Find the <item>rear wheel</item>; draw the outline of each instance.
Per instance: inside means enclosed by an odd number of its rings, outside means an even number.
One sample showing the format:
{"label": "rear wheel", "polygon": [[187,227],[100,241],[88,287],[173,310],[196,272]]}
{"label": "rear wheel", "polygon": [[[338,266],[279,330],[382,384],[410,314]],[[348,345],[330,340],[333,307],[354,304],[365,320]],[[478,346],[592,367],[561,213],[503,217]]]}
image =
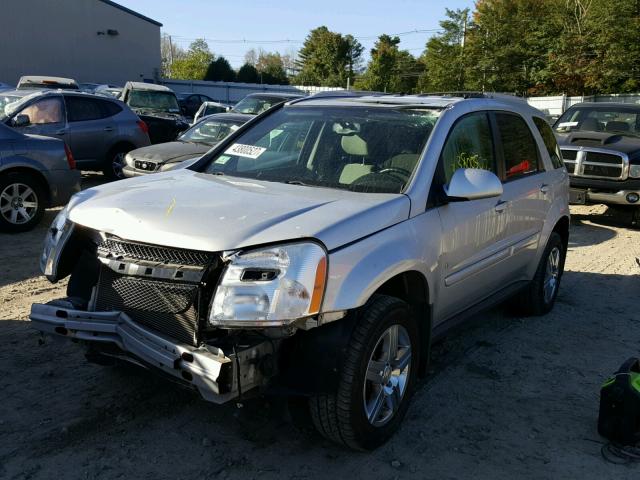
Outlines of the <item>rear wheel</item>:
{"label": "rear wheel", "polygon": [[528,288],[514,299],[513,305],[517,312],[524,315],[543,315],[549,312],[553,308],[564,269],[566,252],[562,239],[558,233],[552,232],[540,261],[535,275]]}
{"label": "rear wheel", "polygon": [[31,174],[19,172],[12,172],[0,177],[0,230],[6,232],[13,233],[27,231],[35,227],[44,213],[45,207],[45,194],[40,182]]}
{"label": "rear wheel", "polygon": [[103,174],[110,180],[116,180],[125,178],[124,176],[123,169],[126,165],[125,160],[125,156],[132,148],[126,145],[121,145],[113,148],[107,155],[107,159],[103,169]]}
{"label": "rear wheel", "polygon": [[408,408],[410,399],[414,391],[419,362],[419,338],[417,325],[406,303],[396,298],[381,295],[373,298],[365,308],[352,336],[342,368],[341,378],[336,393],[313,396],[309,402],[312,419],[319,432],[328,439],[357,450],[368,450],[376,448],[390,438],[398,428]]}

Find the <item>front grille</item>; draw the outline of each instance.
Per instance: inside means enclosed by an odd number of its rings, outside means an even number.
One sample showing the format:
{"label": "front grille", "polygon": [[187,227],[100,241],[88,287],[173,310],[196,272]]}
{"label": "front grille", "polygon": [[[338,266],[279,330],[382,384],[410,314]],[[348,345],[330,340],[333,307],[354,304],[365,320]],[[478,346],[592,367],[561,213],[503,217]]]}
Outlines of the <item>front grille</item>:
{"label": "front grille", "polygon": [[625,180],[627,176],[628,162],[626,155],[619,153],[611,153],[597,149],[581,148],[579,150],[571,149],[562,149],[562,154],[564,163],[570,175],[589,178],[598,178],[614,180]]}
{"label": "front grille", "polygon": [[214,259],[214,254],[202,251],[173,248],[130,242],[111,237],[105,240],[98,245],[98,254],[106,258],[121,258],[166,264],[189,266],[208,266]]}
{"label": "front grille", "polygon": [[134,163],[136,169],[153,172],[154,171],[158,168],[158,164],[154,162],[144,161],[138,161],[137,159]]}
{"label": "front grille", "polygon": [[198,324],[198,309],[200,290],[197,284],[191,284],[168,281],[154,280],[118,274],[111,270],[108,266],[102,265],[100,270],[95,307],[96,311],[123,311],[134,321],[186,344],[196,345]]}

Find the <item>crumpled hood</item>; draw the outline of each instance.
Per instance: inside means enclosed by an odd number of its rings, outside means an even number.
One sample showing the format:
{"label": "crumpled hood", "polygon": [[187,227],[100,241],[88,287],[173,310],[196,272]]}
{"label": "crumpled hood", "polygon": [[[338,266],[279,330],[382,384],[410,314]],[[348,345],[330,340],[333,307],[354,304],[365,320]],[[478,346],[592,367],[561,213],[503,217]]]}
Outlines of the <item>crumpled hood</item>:
{"label": "crumpled hood", "polygon": [[86,190],[76,195],[69,204],[69,217],[74,222],[96,230],[107,232],[129,240],[182,248],[210,251],[222,251],[274,242],[315,237],[331,250],[407,219],[410,211],[410,200],[403,194],[369,194],[212,175],[185,170],[178,170],[115,182]]}
{"label": "crumpled hood", "polygon": [[211,149],[212,145],[180,141],[163,143],[140,148],[129,152],[130,157],[134,160],[139,160],[148,161],[160,164],[179,162],[191,158],[202,155]]}

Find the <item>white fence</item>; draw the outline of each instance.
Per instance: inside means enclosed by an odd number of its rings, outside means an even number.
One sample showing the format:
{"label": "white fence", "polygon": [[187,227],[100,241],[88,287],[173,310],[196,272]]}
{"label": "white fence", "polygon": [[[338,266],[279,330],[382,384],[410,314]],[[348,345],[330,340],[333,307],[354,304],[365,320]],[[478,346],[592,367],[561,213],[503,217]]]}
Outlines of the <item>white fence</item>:
{"label": "white fence", "polygon": [[167,79],[162,79],[160,83],[170,88],[177,93],[200,93],[208,96],[216,101],[232,104],[237,102],[250,93],[270,92],[311,94],[324,91],[330,91],[345,90],[342,88],[334,87],[301,86],[257,84],[229,82],[195,81]]}
{"label": "white fence", "polygon": [[640,94],[612,94],[610,95],[574,96],[569,96],[563,95],[559,96],[537,97],[528,97],[527,100],[529,104],[549,115],[554,116],[561,115],[566,109],[575,104],[583,102],[608,102],[623,103],[640,104]]}

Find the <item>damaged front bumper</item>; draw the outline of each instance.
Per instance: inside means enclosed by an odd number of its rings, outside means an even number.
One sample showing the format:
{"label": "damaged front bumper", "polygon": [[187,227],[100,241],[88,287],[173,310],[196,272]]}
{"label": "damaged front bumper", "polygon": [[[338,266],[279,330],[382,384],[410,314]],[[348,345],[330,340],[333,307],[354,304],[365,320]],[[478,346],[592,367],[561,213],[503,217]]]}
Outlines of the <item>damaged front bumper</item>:
{"label": "damaged front bumper", "polygon": [[268,378],[260,371],[260,360],[273,353],[273,346],[268,340],[239,347],[232,353],[226,353],[220,348],[210,345],[195,347],[173,341],[138,324],[123,312],[90,312],[76,309],[68,302],[58,300],[45,304],[32,304],[30,318],[33,327],[43,333],[66,337],[92,344],[110,344],[116,346],[131,358],[131,362],[151,368],[155,368],[195,388],[205,400],[217,403],[223,403],[238,397],[240,392],[244,393],[256,387],[266,384]]}

